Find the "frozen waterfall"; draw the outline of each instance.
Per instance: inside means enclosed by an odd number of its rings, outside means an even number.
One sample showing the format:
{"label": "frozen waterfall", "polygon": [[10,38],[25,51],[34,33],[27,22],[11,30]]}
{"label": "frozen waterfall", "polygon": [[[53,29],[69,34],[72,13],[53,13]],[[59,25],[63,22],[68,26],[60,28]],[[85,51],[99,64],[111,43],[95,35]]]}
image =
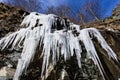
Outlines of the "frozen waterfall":
{"label": "frozen waterfall", "polygon": [[50,65],[50,59],[52,59],[52,65],[55,66],[57,61],[59,61],[60,56],[63,56],[65,61],[71,58],[71,56],[76,55],[76,60],[77,58],[79,68],[81,68],[81,56],[82,50],[81,46],[80,41],[83,42],[84,45],[87,52],[88,56],[94,63],[98,68],[104,80],[105,80],[105,74],[104,69],[102,65],[96,50],[93,43],[92,38],[93,37],[95,37],[98,41],[102,47],[107,53],[108,56],[116,61],[118,61],[116,55],[106,42],[98,30],[94,28],[90,28],[80,29],[80,26],[72,23],[67,19],[62,19],[56,15],[50,14],[47,15],[34,12],[31,13],[31,14],[25,17],[21,25],[26,27],[19,30],[0,39],[0,49],[2,50],[10,48],[10,50],[23,48],[22,50],[21,57],[18,61],[18,63],[15,75],[14,76],[14,80],[19,80],[23,72],[24,71],[28,68],[31,61],[32,61],[37,50],[37,49],[41,49],[42,51],[41,55],[43,55],[43,62],[42,66],[41,77],[47,73],[48,66]]}

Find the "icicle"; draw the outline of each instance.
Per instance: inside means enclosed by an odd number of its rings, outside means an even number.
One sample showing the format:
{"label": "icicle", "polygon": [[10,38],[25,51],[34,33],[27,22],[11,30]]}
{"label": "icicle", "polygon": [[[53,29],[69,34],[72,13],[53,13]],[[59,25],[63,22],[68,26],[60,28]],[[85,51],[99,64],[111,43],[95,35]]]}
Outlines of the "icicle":
{"label": "icicle", "polygon": [[[21,30],[16,32],[9,35],[8,35],[0,40],[0,45],[3,45],[1,47],[3,48],[0,50],[4,50],[4,49],[9,47],[11,44],[12,46],[11,50],[12,49],[16,47],[16,45],[19,46],[21,45],[19,45],[24,38],[25,38],[25,34],[27,30],[25,29],[21,29]],[[18,45],[18,43],[19,43],[19,44]]]}
{"label": "icicle", "polygon": [[[65,24],[65,20],[61,19],[63,20],[60,19],[60,22],[56,20],[59,19],[56,15],[51,14],[47,15],[41,14],[34,12],[29,15],[25,17],[21,25],[26,27],[28,28],[19,29],[21,30],[17,31],[16,32],[6,36],[1,39],[0,40],[0,50],[3,50],[10,47],[12,51],[14,49],[19,49],[23,48],[21,55],[21,57],[18,61],[17,69],[15,74],[14,76],[14,80],[19,80],[19,79],[22,74],[28,67],[30,63],[33,59],[36,52],[36,50],[38,47],[42,50],[43,58],[43,62],[42,66],[41,77],[45,75],[46,76],[48,76],[48,72],[49,74],[50,72],[56,64],[60,57],[61,56],[65,57],[64,58],[64,61],[68,60],[72,56],[75,54],[78,62],[78,65],[81,69],[81,52],[82,54],[81,44],[79,43],[80,39],[84,44],[85,48],[88,53],[89,57],[93,60],[94,64],[97,65],[98,68],[103,78],[105,79],[104,76],[105,73],[103,67],[95,49],[94,45],[91,39],[90,34],[97,38],[103,49],[104,48],[107,52],[107,53],[109,56],[117,61],[117,57],[116,55],[108,45],[104,39],[101,35],[97,30],[97,29],[92,28],[88,28],[80,30],[80,26],[78,25],[72,24],[74,23]],[[57,28],[62,25],[63,29],[57,30]],[[53,27],[55,27],[55,29],[50,29]],[[77,32],[81,34],[76,35]],[[48,71],[48,68],[50,68],[50,71]],[[50,62],[51,60],[49,59],[52,59],[52,62]],[[58,24],[59,22],[59,26]]]}
{"label": "icicle", "polygon": [[21,59],[19,59],[17,69],[13,79],[15,80],[19,80],[19,78],[22,74],[23,71],[26,70],[30,63],[32,61],[35,54],[36,50],[38,46],[39,41],[38,38],[39,40],[38,36],[37,36],[35,31],[34,30],[32,31],[28,31],[30,32],[26,35],[27,37],[25,40],[23,50],[21,55]]}
{"label": "icicle", "polygon": [[85,46],[85,50],[86,48],[88,55],[89,53],[89,56],[93,61],[95,65],[97,65],[98,68],[104,80],[105,80],[104,74],[104,70],[100,60],[98,56],[93,43],[89,35],[89,33],[87,29],[82,30],[80,32],[80,36],[79,36],[81,40],[84,44]]}
{"label": "icicle", "polygon": [[104,50],[106,50],[107,54],[108,52],[109,57],[113,58],[114,60],[118,61],[116,54],[114,52],[107,43],[102,36],[98,30],[94,28],[89,28],[88,31],[95,36]]}
{"label": "icicle", "polygon": [[[53,32],[55,33],[49,33],[49,34],[45,36],[44,43],[43,51],[44,57],[43,61],[42,72],[41,76],[42,76],[44,71],[46,71],[49,63],[48,59],[49,61],[50,51],[54,52],[51,54],[53,54],[52,57],[52,62],[54,66],[58,60],[57,56],[60,57],[58,56],[63,55],[64,57],[65,62],[68,58],[69,59],[72,55],[73,56],[74,53],[73,52],[75,49],[75,52],[78,62],[79,67],[81,67],[81,63],[80,59],[81,57],[80,53],[82,52],[81,47],[80,47],[78,38],[73,36],[72,32],[67,32],[67,33],[62,30],[58,31]],[[59,52],[58,50],[57,52],[57,48],[61,51]]]}
{"label": "icicle", "polygon": [[81,68],[81,63],[80,58],[81,60],[81,54],[79,54],[83,52],[82,51],[81,46],[80,46],[78,37],[76,37],[71,33],[73,32],[68,32],[70,33],[69,36],[70,34],[69,38],[70,52],[72,57],[74,52],[73,52],[75,49],[75,52],[78,62],[79,67]]}

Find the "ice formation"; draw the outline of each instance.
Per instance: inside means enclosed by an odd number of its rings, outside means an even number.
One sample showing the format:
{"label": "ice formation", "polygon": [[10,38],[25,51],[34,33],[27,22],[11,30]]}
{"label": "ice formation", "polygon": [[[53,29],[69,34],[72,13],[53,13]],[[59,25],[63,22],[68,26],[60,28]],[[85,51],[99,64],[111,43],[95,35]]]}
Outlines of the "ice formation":
{"label": "ice formation", "polygon": [[[94,63],[98,68],[103,78],[104,79],[105,79],[104,74],[105,74],[104,69],[102,65],[98,55],[95,49],[94,45],[92,41],[92,37],[96,37],[98,41],[102,47],[107,53],[109,57],[117,61],[117,57],[116,55],[106,42],[102,36],[97,29],[93,28],[90,28],[80,29],[80,26],[72,23],[67,19],[62,19],[55,15],[51,14],[49,14],[47,15],[34,12],[31,13],[31,14],[25,17],[21,25],[26,27],[19,30],[0,39],[0,48],[1,50],[8,49],[8,48],[11,50],[16,49],[20,49],[22,48],[21,58],[18,61],[18,63],[15,75],[14,76],[14,80],[19,80],[22,74],[28,67],[31,61],[32,61],[37,50],[37,49],[41,49],[42,51],[41,55],[43,55],[43,62],[42,66],[41,77],[46,74],[47,76],[48,72],[48,66],[52,64],[52,68],[55,64],[56,66],[56,62],[59,61],[60,56],[63,56],[65,61],[69,59],[70,59],[71,56],[76,55],[76,58],[78,62],[78,65],[81,69],[81,56],[82,50],[81,46],[80,41],[83,42],[84,45],[88,55],[89,55],[89,58],[93,60]],[[50,59],[52,59],[52,61],[50,64]]]}

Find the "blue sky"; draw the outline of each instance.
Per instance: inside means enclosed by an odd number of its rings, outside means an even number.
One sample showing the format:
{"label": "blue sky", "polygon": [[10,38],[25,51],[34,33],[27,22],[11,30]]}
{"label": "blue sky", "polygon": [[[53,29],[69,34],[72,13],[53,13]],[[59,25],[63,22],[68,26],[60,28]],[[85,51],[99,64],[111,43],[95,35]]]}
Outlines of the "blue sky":
{"label": "blue sky", "polygon": [[[46,7],[55,6],[56,7],[62,4],[64,4],[70,7],[72,10],[73,11],[77,13],[78,9],[83,7],[84,4],[88,1],[95,1],[93,0],[36,0],[37,4],[36,2],[36,5],[42,4],[43,11],[44,10],[48,8]],[[112,14],[112,10],[115,8],[118,3],[120,3],[120,0],[99,0],[101,9],[101,11],[100,11],[102,15],[102,18],[110,16]],[[16,5],[20,7],[24,7],[22,4],[22,2],[25,3],[25,1],[30,1],[28,0],[0,0],[0,2],[7,3],[7,4],[11,4],[12,6],[16,6]],[[33,9],[33,11],[35,11],[39,12],[41,9]],[[29,6],[25,6],[28,7],[29,10],[31,6],[32,7],[33,7],[33,4],[32,6],[30,4]],[[21,2],[21,4],[18,4],[17,1]]]}
{"label": "blue sky", "polygon": [[[46,5],[46,1],[48,5],[51,6],[59,6],[61,4],[66,4],[71,7],[73,11],[78,11],[76,10],[80,7],[82,7],[82,5],[88,1],[90,0],[88,0],[44,0],[44,5]],[[103,17],[106,17],[111,15],[112,14],[112,10],[115,8],[118,3],[120,3],[120,0],[100,0],[100,5],[103,10],[104,11],[106,12],[103,13]],[[93,0],[91,0],[91,1],[95,1]],[[101,12],[102,14],[102,11]]]}

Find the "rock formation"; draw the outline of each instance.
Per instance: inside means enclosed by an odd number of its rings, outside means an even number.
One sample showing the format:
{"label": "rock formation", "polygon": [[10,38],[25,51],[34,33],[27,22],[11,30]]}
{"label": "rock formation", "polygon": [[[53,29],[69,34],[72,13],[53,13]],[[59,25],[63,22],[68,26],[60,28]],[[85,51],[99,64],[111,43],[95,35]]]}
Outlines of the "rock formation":
{"label": "rock formation", "polygon": [[[26,27],[17,31],[14,29],[16,32],[8,34],[6,37],[0,36],[4,38],[0,39],[1,58],[0,61],[6,65],[0,65],[2,66],[6,66],[13,65],[9,67],[16,68],[17,65],[17,67],[16,74],[15,72],[14,80],[21,79],[25,79],[30,80],[39,79],[58,80],[56,79],[64,80],[95,79],[100,80],[104,79],[109,80],[117,80],[120,76],[120,66],[119,61],[120,57],[119,36],[119,29],[110,28],[106,28],[102,27],[102,29],[100,29],[101,34],[100,34],[98,30],[94,28],[91,28],[81,29],[79,25],[76,25],[72,23],[67,19],[62,19],[59,17],[55,15],[49,14],[51,15],[47,15],[36,13],[32,13],[29,15],[23,20],[22,27]],[[98,25],[89,24],[91,25],[98,28],[102,25],[106,25],[107,23],[108,22],[104,22],[101,24],[96,24]],[[109,19],[104,20],[109,22]],[[113,21],[111,22],[116,22],[117,20]],[[17,59],[18,61],[18,67],[17,64]],[[4,34],[6,33],[0,32]],[[102,33],[103,37],[101,36]],[[109,46],[107,44],[108,42]],[[1,19],[2,20],[3,16]]]}

